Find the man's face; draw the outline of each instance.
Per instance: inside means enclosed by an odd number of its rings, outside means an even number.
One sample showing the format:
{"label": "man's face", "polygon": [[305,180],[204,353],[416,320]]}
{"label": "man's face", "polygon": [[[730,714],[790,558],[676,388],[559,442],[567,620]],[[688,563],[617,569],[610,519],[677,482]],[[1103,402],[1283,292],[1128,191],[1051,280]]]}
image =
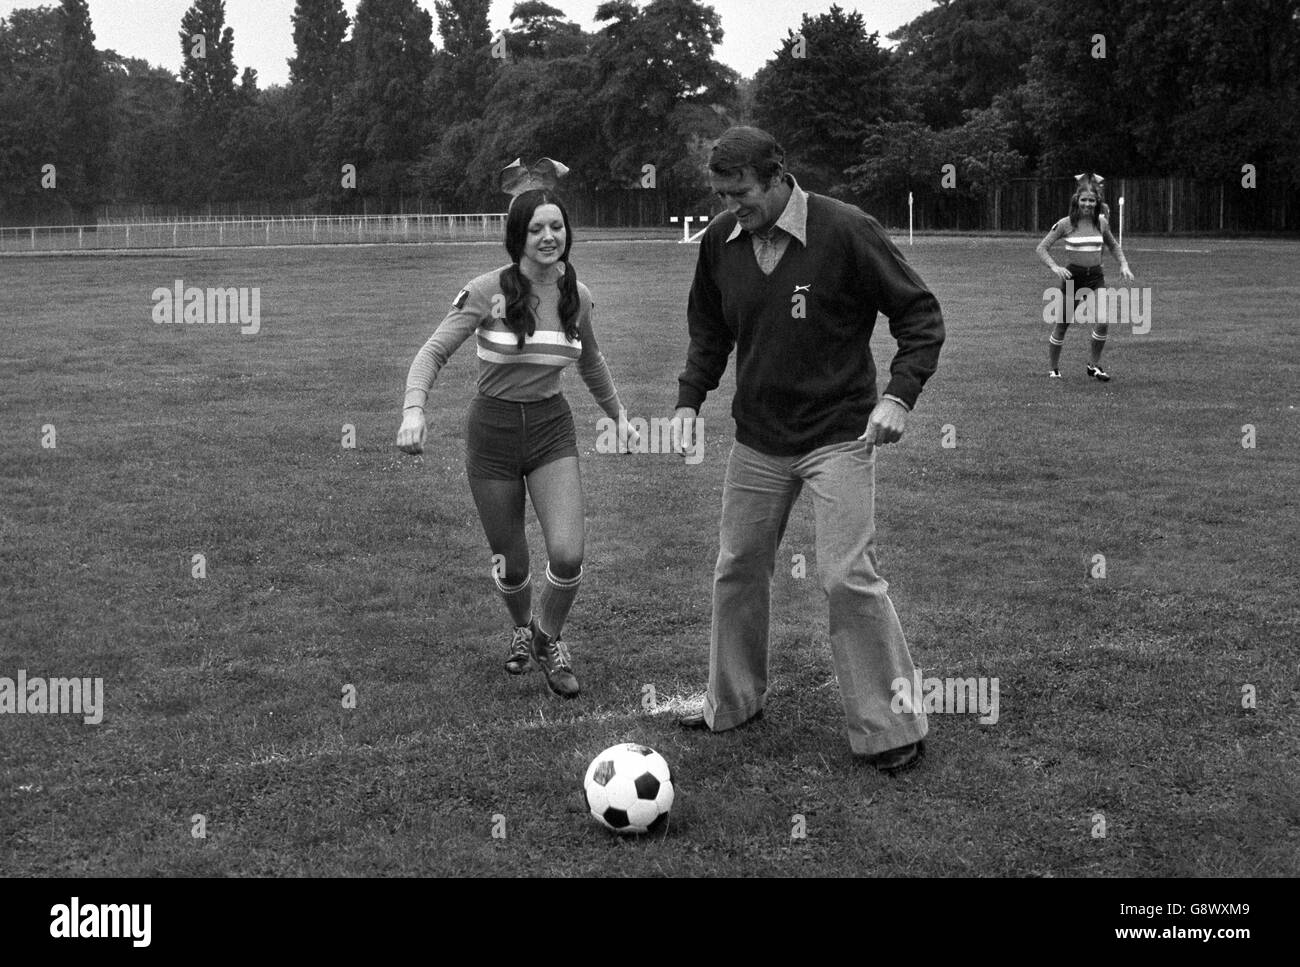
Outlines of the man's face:
{"label": "man's face", "polygon": [[750,232],[764,232],[773,225],[780,216],[785,200],[780,190],[781,180],[779,174],[769,182],[760,181],[751,168],[745,168],[743,175],[721,175],[709,171],[710,188],[720,198],[727,210],[735,215],[743,228]]}

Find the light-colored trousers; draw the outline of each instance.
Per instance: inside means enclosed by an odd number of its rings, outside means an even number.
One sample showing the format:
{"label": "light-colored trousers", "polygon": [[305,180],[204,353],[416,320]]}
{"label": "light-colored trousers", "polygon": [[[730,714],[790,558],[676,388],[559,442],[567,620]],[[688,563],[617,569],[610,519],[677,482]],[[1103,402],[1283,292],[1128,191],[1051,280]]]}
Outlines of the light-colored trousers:
{"label": "light-colored trousers", "polygon": [[762,709],[768,692],[770,587],[778,548],[796,499],[806,483],[814,499],[817,574],[829,601],[830,644],[853,753],[875,754],[917,741],[929,730],[923,710],[891,711],[891,683],[900,678],[912,683],[914,666],[884,579],[877,574],[874,544],[874,450],[864,442],[855,441],[822,447],[800,457],[769,456],[736,441],[730,455],[724,485],[719,554],[714,579],[709,685],[705,705],[705,719],[715,732],[740,726]]}

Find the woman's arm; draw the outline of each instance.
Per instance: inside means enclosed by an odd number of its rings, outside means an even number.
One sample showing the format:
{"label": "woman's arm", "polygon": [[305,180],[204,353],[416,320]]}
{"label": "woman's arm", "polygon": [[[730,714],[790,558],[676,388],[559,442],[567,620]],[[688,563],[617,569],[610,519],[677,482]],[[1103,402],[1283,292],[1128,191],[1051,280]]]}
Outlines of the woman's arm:
{"label": "woman's arm", "polygon": [[1120,266],[1122,276],[1126,279],[1134,278],[1120,244],[1110,230],[1107,217],[1103,215],[1098,218],[1104,243],[1116,258]]}
{"label": "woman's arm", "polygon": [[465,340],[473,334],[490,309],[485,296],[471,286],[462,289],[453,302],[451,309],[435,331],[417,353],[408,371],[406,385],[404,409],[423,409],[429,392],[441,368]]}
{"label": "woman's arm", "polygon": [[422,452],[426,431],[424,408],[429,391],[441,368],[452,354],[477,328],[483,314],[486,298],[475,293],[473,285],[461,290],[453,302],[452,309],[417,354],[408,371],[402,421],[395,444],[406,453],[417,454]]}
{"label": "woman's arm", "polygon": [[1040,242],[1036,248],[1036,252],[1041,261],[1061,279],[1071,278],[1068,270],[1056,263],[1047,250],[1068,232],[1070,224],[1068,218],[1063,218],[1056,223],[1044,238]]}
{"label": "woman's arm", "polygon": [[579,373],[597,404],[610,417],[617,420],[622,406],[612,375],[600,350],[591,325],[590,302],[585,305],[579,323],[579,334],[582,344],[581,355],[577,364]]}

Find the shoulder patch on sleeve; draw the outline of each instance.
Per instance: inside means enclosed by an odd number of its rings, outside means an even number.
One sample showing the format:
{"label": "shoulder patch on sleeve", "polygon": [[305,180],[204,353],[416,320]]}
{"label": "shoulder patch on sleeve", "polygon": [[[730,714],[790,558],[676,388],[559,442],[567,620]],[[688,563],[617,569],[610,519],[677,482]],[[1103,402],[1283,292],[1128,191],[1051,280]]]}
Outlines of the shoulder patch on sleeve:
{"label": "shoulder patch on sleeve", "polygon": [[462,309],[467,301],[470,294],[469,288],[467,287],[462,289],[452,301],[452,306],[457,310]]}

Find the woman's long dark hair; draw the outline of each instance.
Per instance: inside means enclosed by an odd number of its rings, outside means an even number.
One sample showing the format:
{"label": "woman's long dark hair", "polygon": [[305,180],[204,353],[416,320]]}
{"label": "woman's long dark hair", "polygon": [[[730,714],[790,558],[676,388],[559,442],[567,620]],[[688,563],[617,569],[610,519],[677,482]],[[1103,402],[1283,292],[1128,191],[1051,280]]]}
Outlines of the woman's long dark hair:
{"label": "woman's long dark hair", "polygon": [[537,208],[550,204],[559,208],[564,223],[566,239],[561,257],[565,270],[559,282],[560,293],[558,312],[566,338],[575,341],[579,338],[579,314],[581,305],[577,285],[576,271],[568,260],[573,238],[568,212],[558,196],[548,189],[534,189],[520,194],[513,201],[507,216],[505,244],[513,264],[502,270],[499,279],[502,291],[506,298],[505,325],[517,335],[518,347],[522,349],[526,337],[535,332],[536,320],[533,309],[539,304],[528,279],[520,270],[519,262],[524,252],[529,225]]}
{"label": "woman's long dark hair", "polygon": [[1101,216],[1109,216],[1109,207],[1104,200],[1103,188],[1100,183],[1096,182],[1092,172],[1088,172],[1083,179],[1079,181],[1070,203],[1069,218],[1072,230],[1077,229],[1078,222],[1080,217],[1079,198],[1083,192],[1092,192],[1096,197],[1097,202],[1095,207],[1094,220],[1099,232],[1101,228],[1100,223]]}

